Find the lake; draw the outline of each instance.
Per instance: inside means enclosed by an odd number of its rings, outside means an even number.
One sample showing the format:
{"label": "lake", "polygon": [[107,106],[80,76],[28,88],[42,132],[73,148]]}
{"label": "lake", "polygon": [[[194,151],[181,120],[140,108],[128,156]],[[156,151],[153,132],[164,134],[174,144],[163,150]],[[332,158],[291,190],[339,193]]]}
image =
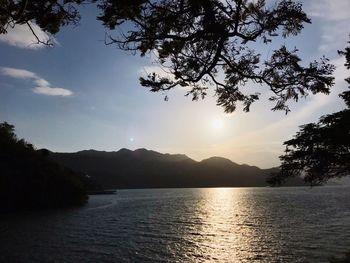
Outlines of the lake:
{"label": "lake", "polygon": [[225,188],[118,190],[116,195],[93,195],[85,207],[35,213],[24,213],[20,215],[8,215],[0,217],[0,262],[267,262],[328,262],[330,255],[340,256],[345,252],[350,250],[350,187],[340,186],[329,186],[312,188],[303,187],[293,188]]}

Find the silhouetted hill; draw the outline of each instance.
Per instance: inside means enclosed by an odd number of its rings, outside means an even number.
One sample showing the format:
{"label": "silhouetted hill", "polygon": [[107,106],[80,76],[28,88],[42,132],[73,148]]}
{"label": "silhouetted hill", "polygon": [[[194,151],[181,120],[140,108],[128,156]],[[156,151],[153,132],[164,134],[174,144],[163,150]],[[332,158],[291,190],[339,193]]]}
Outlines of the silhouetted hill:
{"label": "silhouetted hill", "polygon": [[35,150],[31,144],[22,139],[18,139],[14,132],[14,126],[5,122],[0,124],[0,213],[7,212],[13,212],[21,210],[43,209],[63,207],[84,204],[88,197],[86,189],[88,180],[83,174],[75,172],[71,169],[65,167],[50,159],[48,150]]}
{"label": "silhouetted hill", "polygon": [[[263,169],[253,166],[237,164],[227,159],[219,157],[214,157],[198,162],[191,159],[185,155],[179,154],[166,154],[144,149],[138,149],[134,151],[126,149],[122,149],[116,152],[109,152],[90,150],[82,151],[74,153],[50,153],[51,157],[58,162],[77,171],[87,174],[98,183],[105,188],[133,188],[186,187],[226,187],[259,186],[267,186],[266,179],[271,172],[276,171],[276,168],[268,169]],[[303,183],[301,179],[296,179],[288,185],[302,185]]]}

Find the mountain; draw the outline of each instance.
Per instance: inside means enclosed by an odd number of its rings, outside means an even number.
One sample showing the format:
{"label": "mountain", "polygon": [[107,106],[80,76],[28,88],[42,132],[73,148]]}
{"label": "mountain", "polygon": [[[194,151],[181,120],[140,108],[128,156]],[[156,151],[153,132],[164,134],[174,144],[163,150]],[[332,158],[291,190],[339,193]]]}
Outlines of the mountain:
{"label": "mountain", "polygon": [[[271,172],[276,171],[276,168],[268,169],[263,169],[253,166],[237,164],[228,159],[217,157],[212,157],[198,162],[182,154],[163,154],[158,152],[145,149],[138,149],[133,151],[124,148],[116,152],[110,152],[91,150],[80,151],[75,153],[50,153],[51,158],[65,166],[88,175],[104,188],[162,188],[185,187],[230,187],[267,186],[266,179]],[[296,178],[288,185],[303,185],[302,179]]]}

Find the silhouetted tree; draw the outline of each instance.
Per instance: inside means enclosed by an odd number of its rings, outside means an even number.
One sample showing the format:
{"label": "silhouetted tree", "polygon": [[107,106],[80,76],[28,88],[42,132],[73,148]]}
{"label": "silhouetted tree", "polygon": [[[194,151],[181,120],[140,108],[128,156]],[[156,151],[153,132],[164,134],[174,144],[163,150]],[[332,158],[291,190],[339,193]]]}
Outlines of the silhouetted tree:
{"label": "silhouetted tree", "polygon": [[[1,0],[0,17],[0,32],[5,33],[7,25],[27,23],[30,27],[29,21],[34,21],[45,31],[56,33],[60,26],[75,22],[80,16],[75,6],[89,2],[96,2],[102,13],[98,18],[108,28],[113,30],[118,27],[120,34],[116,36],[109,36],[106,40],[106,44],[117,44],[120,49],[139,52],[142,56],[149,52],[155,54],[159,63],[168,74],[163,76],[153,72],[140,79],[141,84],[154,92],[159,91],[165,92],[177,86],[189,87],[188,95],[192,95],[194,100],[205,97],[208,87],[213,86],[217,97],[217,104],[224,107],[226,112],[235,111],[237,102],[243,102],[245,112],[249,111],[250,105],[259,98],[260,92],[243,91],[241,87],[255,83],[268,86],[272,92],[270,100],[275,102],[273,109],[289,111],[287,100],[295,100],[310,93],[329,93],[329,89],[333,84],[332,74],[334,67],[328,63],[326,58],[312,62],[307,66],[303,66],[295,48],[290,50],[284,45],[271,52],[270,58],[263,60],[262,55],[253,43],[258,42],[268,44],[279,35],[285,38],[291,35],[297,35],[310,20],[304,12],[300,3],[290,0],[280,0],[268,7],[264,0],[253,1],[245,0],[173,0],[151,1],[144,0],[126,1],[104,0],[95,1],[69,0],[63,2],[42,0],[30,1]],[[223,78],[218,77],[220,72],[224,74]],[[122,31],[125,24],[125,32]]]}
{"label": "silhouetted tree", "polygon": [[15,211],[25,209],[51,208],[82,204],[86,202],[87,198],[86,189],[86,183],[83,176],[74,172],[71,170],[62,166],[51,160],[48,156],[48,150],[36,151],[31,144],[22,139],[18,139],[14,131],[14,126],[5,122],[0,124],[0,212]]}
{"label": "silhouetted tree", "polygon": [[[241,87],[253,83],[267,85],[274,94],[269,98],[276,103],[272,110],[281,110],[290,111],[286,103],[290,99],[298,100],[299,96],[306,96],[308,92],[317,93],[328,93],[333,81],[332,73],[334,68],[323,57],[320,62],[314,61],[305,67],[301,65],[296,49],[290,50],[285,46],[271,52],[271,58],[262,61],[262,54],[251,44],[258,41],[265,44],[271,43],[272,39],[280,35],[284,38],[291,35],[296,35],[303,29],[304,23],[311,23],[309,19],[302,9],[302,5],[294,1],[286,0],[278,1],[269,8],[263,0],[254,1],[242,0],[221,1],[217,0],[195,0],[129,1],[127,5],[124,1],[106,1],[99,5],[104,14],[98,18],[111,30],[127,21],[127,33],[122,33],[117,37],[109,37],[109,44],[116,43],[121,49],[139,51],[142,55],[152,51],[157,55],[159,64],[168,72],[169,76],[162,76],[156,73],[150,73],[147,78],[140,77],[141,85],[148,87],[153,91],[167,91],[177,86],[189,87],[188,95],[193,95],[194,100],[205,96],[208,86],[214,85],[218,105],[223,106],[226,112],[235,111],[237,102],[243,102],[244,110],[249,111],[250,104],[259,99],[259,93],[244,93]],[[225,73],[222,81],[218,76],[219,72]]]}
{"label": "silhouetted tree", "polygon": [[0,34],[7,33],[8,27],[14,27],[17,25],[21,25],[26,24],[36,38],[39,43],[51,45],[50,40],[44,40],[39,38],[33,27],[33,23],[35,23],[44,31],[55,35],[60,29],[60,27],[70,24],[76,24],[80,18],[77,6],[87,2],[84,0],[64,0],[66,1],[51,0],[0,0]]}
{"label": "silhouetted tree", "polygon": [[[294,138],[283,143],[286,147],[285,155],[279,156],[282,162],[280,172],[272,175],[268,181],[274,185],[280,185],[289,177],[303,175],[305,181],[311,184],[320,184],[334,177],[340,177],[350,175],[350,90],[340,93],[340,97],[345,101],[347,108],[341,111],[321,117],[317,123],[311,123],[301,126]],[[338,52],[346,57],[346,61],[345,66],[350,70],[350,46],[343,51]],[[350,78],[346,78],[346,82],[350,84]]]}

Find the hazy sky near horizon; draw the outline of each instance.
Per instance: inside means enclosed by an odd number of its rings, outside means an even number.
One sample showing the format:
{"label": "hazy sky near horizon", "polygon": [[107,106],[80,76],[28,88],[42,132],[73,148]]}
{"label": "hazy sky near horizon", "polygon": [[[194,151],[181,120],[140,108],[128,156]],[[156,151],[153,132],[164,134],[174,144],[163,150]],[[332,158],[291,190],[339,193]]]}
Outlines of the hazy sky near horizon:
{"label": "hazy sky near horizon", "polygon": [[[283,151],[283,141],[290,139],[297,130],[299,125],[317,120],[321,115],[334,112],[344,108],[344,103],[337,95],[347,87],[344,80],[349,74],[343,66],[345,60],[336,53],[347,45],[350,21],[350,0],[307,0],[303,7],[312,20],[312,24],[306,26],[300,35],[281,41],[289,46],[295,46],[300,50],[299,54],[306,63],[325,55],[337,66],[336,83],[330,95],[313,95],[292,104],[292,111],[287,115],[282,112],[271,112],[273,105],[266,98],[270,94],[266,86],[260,88],[263,95],[259,102],[253,104],[249,113],[243,113],[240,108],[233,114],[224,114],[223,109],[217,106],[212,92],[204,101],[192,102],[190,97],[184,97],[185,91],[179,88],[169,93],[169,101],[165,102],[162,94],[152,93],[140,86],[138,79],[141,74],[155,67],[150,56],[143,58],[119,50],[113,46],[104,46],[105,29],[95,18],[98,13],[96,9],[87,6],[82,9],[82,19],[78,27],[64,27],[55,37],[55,48],[48,48],[32,44],[33,37],[26,27],[17,27],[6,35],[0,35],[0,122],[6,121],[16,126],[17,135],[31,142],[38,148],[47,148],[53,151],[70,152],[87,149],[114,151],[124,147],[129,149],[146,148],[166,153],[183,153],[194,159],[199,160],[213,156],[222,156],[239,163],[245,163],[265,168],[279,165],[278,157]],[[269,46],[261,44],[260,48],[268,52]],[[45,33],[39,32],[44,39]]]}

